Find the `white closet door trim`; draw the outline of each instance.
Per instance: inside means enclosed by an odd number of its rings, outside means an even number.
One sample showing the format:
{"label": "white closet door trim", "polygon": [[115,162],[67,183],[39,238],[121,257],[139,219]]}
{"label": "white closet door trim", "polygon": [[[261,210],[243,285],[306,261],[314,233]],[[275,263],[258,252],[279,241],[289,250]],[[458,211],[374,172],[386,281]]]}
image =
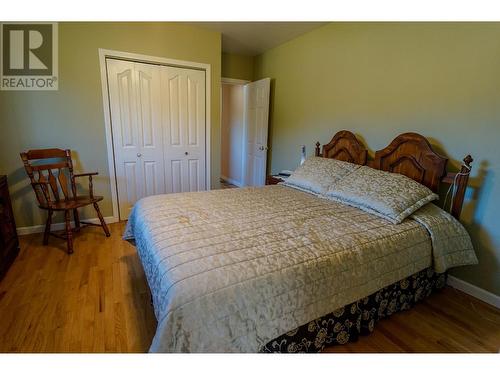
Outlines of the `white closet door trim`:
{"label": "white closet door trim", "polygon": [[113,147],[111,119],[106,64],[106,58],[113,58],[137,62],[155,64],[204,70],[205,71],[206,125],[206,133],[205,131],[206,145],[205,149],[206,155],[206,189],[210,191],[211,185],[211,154],[210,150],[211,128],[211,65],[209,64],[151,56],[127,52],[104,49],[98,49],[101,79],[101,83],[106,140],[112,204],[113,213],[112,218],[117,221],[119,220],[118,200]]}

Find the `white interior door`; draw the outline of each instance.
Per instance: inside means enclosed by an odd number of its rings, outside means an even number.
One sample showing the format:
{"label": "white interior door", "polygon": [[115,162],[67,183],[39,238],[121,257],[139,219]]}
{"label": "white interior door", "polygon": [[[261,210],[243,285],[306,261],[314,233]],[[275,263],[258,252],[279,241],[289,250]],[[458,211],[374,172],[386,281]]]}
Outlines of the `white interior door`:
{"label": "white interior door", "polygon": [[172,193],[205,190],[206,186],[205,121],[205,71],[162,66],[161,71],[161,84],[163,97],[162,106],[164,129],[165,149],[164,158],[166,181],[166,192]]}
{"label": "white interior door", "polygon": [[115,155],[115,164],[120,214],[120,218],[124,219],[128,217],[130,210],[137,200],[148,195],[160,194],[165,192],[165,185],[163,161],[163,148],[160,97],[160,73],[157,66],[126,61],[108,59],[107,62],[111,117],[113,129],[113,143]]}
{"label": "white interior door", "polygon": [[266,176],[268,129],[269,106],[270,88],[270,79],[266,78],[245,85],[245,127],[244,160],[245,186],[261,186],[265,184]]}
{"label": "white interior door", "polygon": [[205,71],[179,68],[111,59],[106,59],[108,82],[118,202],[120,219],[127,219],[131,209],[136,201],[146,196],[165,193],[202,190],[206,189],[205,120]]}

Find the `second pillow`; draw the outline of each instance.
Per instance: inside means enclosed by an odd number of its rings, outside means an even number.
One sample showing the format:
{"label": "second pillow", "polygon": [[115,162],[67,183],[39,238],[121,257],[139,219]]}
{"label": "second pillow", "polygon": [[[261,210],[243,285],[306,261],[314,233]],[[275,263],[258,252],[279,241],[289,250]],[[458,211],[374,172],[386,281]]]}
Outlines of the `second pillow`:
{"label": "second pillow", "polygon": [[377,215],[386,219],[395,224],[399,223],[418,209],[428,203],[439,198],[438,196],[425,186],[401,174],[382,171],[371,168],[372,167],[363,166],[343,178],[329,188],[325,195],[327,198],[356,207],[367,212]]}
{"label": "second pillow", "polygon": [[287,178],[282,184],[290,187],[318,194],[325,194],[331,185],[336,183],[346,176],[361,167],[359,165],[328,158],[316,157],[310,157]]}

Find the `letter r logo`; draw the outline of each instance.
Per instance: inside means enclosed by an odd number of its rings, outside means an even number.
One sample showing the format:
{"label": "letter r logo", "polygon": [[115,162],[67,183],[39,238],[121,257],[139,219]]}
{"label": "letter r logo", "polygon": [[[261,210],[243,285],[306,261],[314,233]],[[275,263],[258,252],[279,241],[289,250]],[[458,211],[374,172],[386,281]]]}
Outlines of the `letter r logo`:
{"label": "letter r logo", "polygon": [[58,23],[44,22],[35,23],[3,22],[0,26],[0,90],[5,91],[54,91],[59,89],[58,64]]}
{"label": "letter r logo", "polygon": [[3,61],[2,68],[4,76],[12,75],[19,76],[35,75],[38,76],[51,76],[53,73],[53,51],[52,24],[2,24],[2,55]]}

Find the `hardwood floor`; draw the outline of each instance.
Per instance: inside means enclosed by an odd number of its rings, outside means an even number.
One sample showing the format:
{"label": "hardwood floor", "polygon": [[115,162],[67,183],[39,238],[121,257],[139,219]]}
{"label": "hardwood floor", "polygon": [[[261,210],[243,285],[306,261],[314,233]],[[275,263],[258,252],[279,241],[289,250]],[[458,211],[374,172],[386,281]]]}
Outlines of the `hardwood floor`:
{"label": "hardwood floor", "polygon": [[154,334],[156,323],[150,303],[149,292],[141,265],[134,247],[121,239],[124,223],[110,225],[111,237],[106,239],[100,228],[87,228],[75,236],[74,255],[65,254],[65,242],[51,236],[48,247],[41,246],[42,238],[39,234],[21,237],[21,252],[6,276],[0,283],[0,351],[5,352],[143,352],[147,350]]}
{"label": "hardwood floor", "polygon": [[238,187],[222,179],[220,179],[220,188],[223,189],[233,188],[237,188]]}
{"label": "hardwood floor", "polygon": [[327,352],[347,353],[351,352],[374,353],[378,352],[391,353],[405,352],[410,353],[465,353],[469,352],[480,353],[489,352],[496,353],[500,352],[500,310],[459,291],[451,287],[446,287],[441,291],[437,292],[408,311],[395,314],[389,318],[378,322],[373,333],[368,336],[361,337],[358,342],[335,346],[326,349]]}
{"label": "hardwood floor", "polygon": [[[21,252],[6,276],[0,283],[0,352],[146,352],[155,332],[156,322],[150,302],[149,292],[141,265],[134,247],[121,239],[124,223],[110,225],[112,238],[105,238],[100,228],[87,228],[75,237],[75,253],[69,257],[65,251],[65,242],[54,238],[50,238],[50,246],[41,246],[42,234],[21,237]],[[500,348],[500,311],[452,288],[448,287],[409,311],[397,314],[378,323],[373,334],[362,338],[358,342],[329,348],[325,352],[498,352]]]}

